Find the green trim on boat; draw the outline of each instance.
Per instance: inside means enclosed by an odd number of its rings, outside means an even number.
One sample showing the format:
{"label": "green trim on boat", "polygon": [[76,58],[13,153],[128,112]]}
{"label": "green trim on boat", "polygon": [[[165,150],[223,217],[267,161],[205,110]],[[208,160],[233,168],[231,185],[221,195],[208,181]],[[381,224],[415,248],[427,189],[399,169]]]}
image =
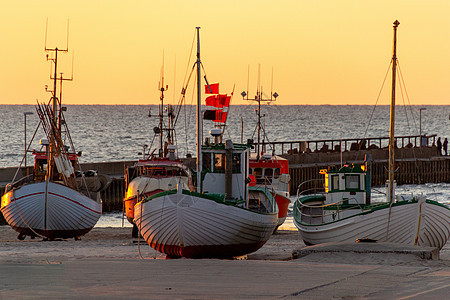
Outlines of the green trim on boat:
{"label": "green trim on boat", "polygon": [[437,205],[448,209],[450,210],[450,206],[444,204],[433,200],[430,200],[426,199],[426,203]]}
{"label": "green trim on boat", "polygon": [[352,164],[350,168],[350,166],[344,166],[340,168],[335,166],[330,168],[327,172],[328,174],[343,173],[364,173],[366,172],[362,170],[361,165],[358,165]]}
{"label": "green trim on boat", "polygon": [[[225,150],[225,144],[223,143],[217,143],[219,144],[214,144],[202,145],[202,150]],[[247,144],[241,144],[233,143],[233,150],[245,150],[251,148],[251,145]]]}
{"label": "green trim on boat", "polygon": [[[319,226],[323,226],[339,222],[348,219],[352,218],[357,216],[370,214],[378,210],[389,208],[392,205],[389,203],[381,203],[366,205],[360,205],[346,204],[351,207],[347,209],[360,209],[365,211],[350,216],[329,222],[324,223],[320,224],[309,224],[301,222],[300,214],[298,209],[299,201],[296,201],[294,204],[293,216],[297,223],[308,227]],[[411,204],[417,203],[417,200],[415,198],[411,200],[405,200],[393,203],[392,206],[393,207]],[[425,200],[429,203],[438,204],[436,205],[444,206],[436,201],[429,200]],[[332,208],[333,206],[337,209],[337,205],[329,205],[330,209],[325,208],[324,210],[337,210]],[[343,204],[341,207],[345,207]]]}
{"label": "green trim on boat", "polygon": [[[225,199],[225,194],[211,194],[199,193],[194,191],[182,190],[182,194],[189,195],[206,199],[211,200],[224,205],[233,206],[237,208],[242,209],[248,210],[248,209],[239,205],[245,204],[247,200],[241,199]],[[148,197],[141,201],[143,204],[153,199],[177,193],[177,189],[172,189],[174,190],[165,191],[157,193]],[[252,190],[256,190],[263,191],[268,198],[275,204],[275,200],[271,193],[263,187],[249,187],[249,191]],[[250,210],[249,211],[263,215],[267,215],[278,214],[278,208],[276,211],[269,213],[262,212],[254,210]]]}

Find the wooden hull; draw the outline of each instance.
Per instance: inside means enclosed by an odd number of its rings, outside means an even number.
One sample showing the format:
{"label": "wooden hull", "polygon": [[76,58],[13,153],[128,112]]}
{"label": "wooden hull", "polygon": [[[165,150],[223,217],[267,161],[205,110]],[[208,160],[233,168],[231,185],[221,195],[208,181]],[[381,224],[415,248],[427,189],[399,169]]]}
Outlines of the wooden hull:
{"label": "wooden hull", "polygon": [[178,184],[182,184],[184,188],[189,188],[188,177],[181,178],[177,176],[171,177],[157,177],[159,176],[152,177],[142,176],[133,179],[131,183],[128,185],[126,194],[124,200],[123,199],[125,212],[128,221],[132,224],[134,224],[134,207],[138,201],[138,197],[137,195],[139,190],[139,199],[141,200],[158,193],[163,191],[167,191],[176,188]]}
{"label": "wooden hull", "polygon": [[289,198],[282,194],[277,192],[274,193],[275,200],[277,204],[279,210],[278,215],[278,222],[277,227],[282,225],[285,221],[288,213],[289,204],[291,203]]}
{"label": "wooden hull", "polygon": [[173,257],[202,258],[224,258],[243,255],[256,251],[266,243],[277,225],[277,211],[270,214],[260,213],[231,205],[220,203],[196,193],[186,193],[180,189],[177,193],[156,195],[152,199],[140,202],[135,207],[135,222],[142,235],[149,245],[158,251]]}
{"label": "wooden hull", "polygon": [[389,205],[382,206],[366,211],[363,213],[359,210],[352,215],[330,222],[322,223],[315,221],[314,224],[302,222],[301,217],[297,209],[297,204],[294,208],[294,223],[299,230],[306,244],[317,244],[331,242],[353,242],[359,239],[367,239],[379,241],[422,246],[442,248],[446,243],[450,235],[450,209],[439,203],[422,198],[417,201],[403,201],[395,203],[390,210]]}
{"label": "wooden hull", "polygon": [[[123,200],[124,204],[124,207],[127,219],[129,223],[134,224],[134,207],[138,202],[138,197],[136,196],[132,196],[134,197],[126,198]],[[142,199],[163,191],[164,190],[156,190],[140,195],[140,199]]]}
{"label": "wooden hull", "polygon": [[46,182],[40,182],[26,185],[8,192],[2,197],[1,204],[1,210],[6,220],[11,227],[22,235],[34,236],[38,234],[50,239],[79,237],[90,231],[96,224],[102,213],[102,208],[101,204],[63,185],[51,182],[46,185]]}

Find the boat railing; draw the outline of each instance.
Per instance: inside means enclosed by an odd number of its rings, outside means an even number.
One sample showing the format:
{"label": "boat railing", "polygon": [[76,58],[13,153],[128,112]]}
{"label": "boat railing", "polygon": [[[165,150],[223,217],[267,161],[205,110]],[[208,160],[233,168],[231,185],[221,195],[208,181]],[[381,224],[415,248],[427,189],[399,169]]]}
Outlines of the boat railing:
{"label": "boat railing", "polygon": [[358,202],[356,198],[345,198],[340,200],[333,203],[323,204],[313,204],[309,205],[298,201],[299,205],[296,206],[296,210],[297,210],[300,216],[302,221],[304,222],[309,220],[308,224],[314,224],[323,223],[342,218],[345,211],[359,209],[362,213],[364,210],[363,205]]}
{"label": "boat railing", "polygon": [[276,190],[270,179],[266,176],[264,176],[264,185],[266,190],[271,191],[272,191],[273,195],[272,204],[272,211],[275,211],[277,205],[275,199],[275,192]]}
{"label": "boat railing", "polygon": [[34,176],[32,173],[31,175],[25,176],[14,182],[7,184],[5,188],[5,193],[15,188],[17,188],[29,183],[32,183],[34,180]]}
{"label": "boat railing", "polygon": [[325,183],[324,179],[313,179],[302,182],[298,187],[297,190],[297,198],[295,199],[299,199],[300,196],[305,195],[321,195],[325,193],[325,189],[324,184]]}

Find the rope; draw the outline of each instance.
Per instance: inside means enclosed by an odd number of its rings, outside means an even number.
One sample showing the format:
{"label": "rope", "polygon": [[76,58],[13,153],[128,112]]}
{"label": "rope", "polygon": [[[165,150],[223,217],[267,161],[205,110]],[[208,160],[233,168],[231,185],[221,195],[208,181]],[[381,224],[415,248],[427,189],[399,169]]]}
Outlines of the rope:
{"label": "rope", "polygon": [[[140,258],[143,259],[144,259],[141,253],[140,248],[141,231],[142,227],[142,211],[143,203],[141,203],[140,206],[140,219],[138,231],[139,232],[138,239],[138,253]],[[139,204],[139,191],[137,194],[137,200]]]}
{"label": "rope", "polygon": [[45,236],[41,235],[34,230],[24,219],[19,209],[16,197],[15,198],[15,193],[11,192],[13,193],[13,197],[15,204],[17,210],[22,221],[35,235],[44,239],[46,238]]}
{"label": "rope", "polygon": [[[391,59],[383,81],[377,97],[375,104],[374,104],[372,112],[371,112],[369,120],[364,133],[363,136],[364,140],[367,136],[367,133],[372,119],[374,115],[375,110],[381,95],[381,93],[383,89],[392,64],[392,59]],[[361,149],[362,143],[360,143],[358,151],[359,150]],[[355,161],[357,158],[357,154],[355,151]]]}
{"label": "rope", "polygon": [[[400,67],[398,63],[398,68],[400,76],[400,84],[404,84],[402,85],[401,85],[404,89],[405,90],[406,98],[408,102],[408,106],[409,106],[411,111],[411,115],[413,116],[412,109],[409,98],[404,81],[404,80]],[[415,147],[412,147],[412,149],[414,160],[414,165],[417,171],[419,168],[418,163],[415,151]],[[404,99],[403,93],[403,89],[401,88],[403,102],[404,102],[405,109],[405,113],[406,117],[407,117],[406,105]],[[419,150],[422,154],[423,151],[421,146],[422,144],[422,137],[420,137],[419,145],[420,145]],[[411,137],[411,126],[410,126],[408,118],[407,118],[408,130]],[[417,125],[414,118],[413,117],[414,125],[414,126],[417,131]],[[419,177],[419,182],[421,182],[421,178]],[[418,177],[419,175],[420,177],[420,172],[418,172]]]}

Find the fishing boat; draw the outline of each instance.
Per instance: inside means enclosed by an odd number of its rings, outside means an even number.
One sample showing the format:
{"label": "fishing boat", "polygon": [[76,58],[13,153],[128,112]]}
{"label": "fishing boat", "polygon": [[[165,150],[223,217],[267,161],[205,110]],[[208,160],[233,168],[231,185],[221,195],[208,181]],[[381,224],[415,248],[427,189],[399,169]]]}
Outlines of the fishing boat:
{"label": "fishing boat", "polygon": [[201,78],[201,69],[199,27],[197,27],[197,58],[196,62],[197,80],[197,148],[196,192],[183,189],[181,184],[175,189],[153,195],[135,204],[135,222],[141,234],[150,246],[170,257],[205,258],[220,258],[240,256],[256,251],[266,243],[277,225],[278,208],[273,198],[267,190],[259,187],[249,188],[248,169],[249,154],[251,146],[247,144],[235,144],[228,140],[224,143],[216,142],[222,134],[221,130],[217,128],[210,130],[215,141],[202,143]]}
{"label": "fishing boat", "polygon": [[[290,200],[290,195],[289,184],[290,180],[288,160],[276,155],[265,153],[264,144],[264,138],[262,141],[261,136],[266,137],[264,128],[261,119],[261,102],[265,102],[269,103],[276,100],[279,95],[271,92],[270,98],[264,97],[262,87],[258,84],[255,98],[249,98],[249,94],[248,90],[241,93],[244,100],[253,101],[257,102],[258,108],[255,109],[257,116],[257,125],[256,129],[257,135],[256,152],[251,154],[249,164],[250,170],[251,186],[258,186],[268,188],[275,198],[279,211],[277,228],[285,222],[289,210]],[[260,67],[258,70],[258,82],[260,82]]]}
{"label": "fishing boat", "polygon": [[275,230],[285,222],[289,209],[289,205],[291,202],[289,188],[290,177],[289,173],[288,160],[277,155],[263,154],[259,159],[254,156],[251,156],[249,163],[251,181],[250,186],[254,186],[267,188],[275,199],[279,210],[277,226]]}
{"label": "fishing boat", "polygon": [[[52,96],[48,104],[40,103],[36,104],[36,110],[47,139],[40,139],[41,150],[33,151],[35,159],[33,174],[26,176],[7,185],[4,194],[1,199],[1,211],[9,225],[19,233],[18,239],[23,239],[27,236],[34,237],[38,236],[51,240],[59,238],[73,238],[77,239],[91,230],[97,222],[102,213],[102,205],[99,192],[106,187],[107,181],[101,179],[94,173],[89,179],[82,171],[78,162],[78,157],[81,153],[76,154],[65,120],[61,105],[62,93],[62,82],[67,79],[62,76],[57,77],[57,60],[59,51],[67,52],[67,50],[51,49],[46,48],[46,52],[54,51],[54,57],[47,59],[52,61],[54,68]],[[60,94],[57,98],[57,81],[60,81]],[[64,140],[69,141],[69,145],[64,144]],[[16,179],[20,169],[20,165],[15,177]]]}
{"label": "fishing boat", "polygon": [[450,208],[438,202],[427,199],[423,195],[406,197],[395,194],[394,167],[394,159],[395,137],[394,133],[395,115],[395,88],[397,61],[396,48],[398,21],[394,21],[394,42],[392,62],[392,83],[389,142],[389,178],[387,186],[386,200],[382,202],[371,202],[370,156],[363,165],[350,164],[340,167],[332,167],[320,172],[325,175],[325,193],[316,193],[304,195],[298,192],[298,198],[294,205],[294,223],[299,230],[305,243],[309,245],[330,242],[346,242],[363,241],[374,242],[379,241],[421,246],[434,247],[440,249],[445,245],[450,235]]}
{"label": "fishing boat", "polygon": [[[132,237],[138,237],[138,231],[134,221],[134,207],[139,199],[143,199],[157,193],[174,189],[179,183],[186,189],[193,190],[192,176],[190,171],[177,156],[177,149],[175,143],[175,119],[179,111],[174,106],[170,105],[164,106],[164,93],[168,87],[164,85],[163,69],[161,75],[161,80],[159,86],[160,95],[159,116],[159,125],[153,129],[155,136],[159,137],[159,145],[153,151],[146,153],[147,146],[144,145],[143,158],[138,160],[133,166],[126,168],[125,173],[125,178],[126,192],[123,200],[125,213],[128,221],[133,224]],[[167,123],[165,122],[164,117],[165,111],[167,115]]]}

